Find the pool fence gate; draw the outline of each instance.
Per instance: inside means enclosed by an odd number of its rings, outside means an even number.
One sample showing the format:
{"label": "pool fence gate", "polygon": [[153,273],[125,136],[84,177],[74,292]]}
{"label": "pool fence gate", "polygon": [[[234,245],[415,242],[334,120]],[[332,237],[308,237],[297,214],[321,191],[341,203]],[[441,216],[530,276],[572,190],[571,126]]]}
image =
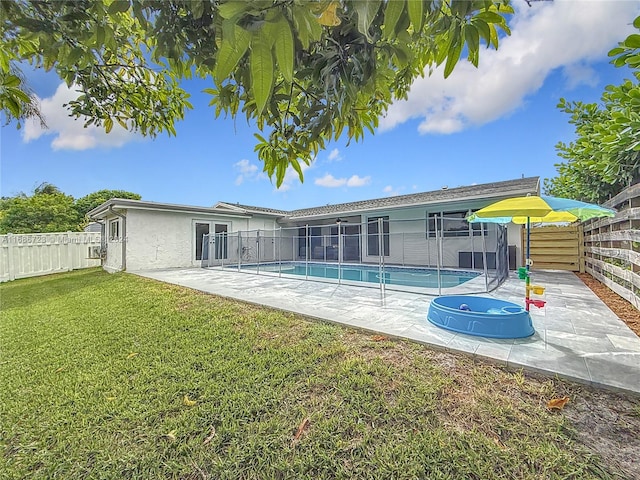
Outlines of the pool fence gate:
{"label": "pool fence gate", "polygon": [[[292,277],[288,273],[292,264],[299,266],[296,278],[342,283],[353,283],[343,273],[354,267],[378,270],[376,286],[383,292],[387,287],[398,290],[417,291],[412,286],[391,284],[387,281],[389,271],[401,269],[406,272],[427,269],[438,280],[419,290],[425,293],[441,294],[452,289],[448,279],[457,272],[475,273],[476,278],[466,286],[465,293],[479,293],[492,291],[508,277],[507,227],[496,224],[469,224],[461,216],[453,217],[432,214],[428,218],[395,220],[384,217],[371,218],[366,222],[339,219],[331,223],[309,223],[286,226],[272,230],[247,230],[207,234],[203,236],[202,267],[232,270],[245,273]],[[333,278],[313,278],[313,266],[333,266]]]}

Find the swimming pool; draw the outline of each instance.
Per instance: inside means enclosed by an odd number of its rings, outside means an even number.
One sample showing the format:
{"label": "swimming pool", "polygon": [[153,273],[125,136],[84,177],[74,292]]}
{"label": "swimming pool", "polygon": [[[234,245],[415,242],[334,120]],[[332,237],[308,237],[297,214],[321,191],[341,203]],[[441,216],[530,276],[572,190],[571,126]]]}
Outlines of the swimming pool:
{"label": "swimming pool", "polygon": [[[320,279],[329,279],[371,283],[381,284],[380,271],[378,265],[345,265],[314,263],[291,262],[279,264],[242,265],[241,271],[256,271],[308,277],[316,277]],[[454,287],[478,277],[479,273],[471,271],[447,270],[440,270],[440,276],[436,269],[399,267],[384,267],[382,278],[385,285],[398,285],[423,288],[438,288],[438,280],[442,288]]]}

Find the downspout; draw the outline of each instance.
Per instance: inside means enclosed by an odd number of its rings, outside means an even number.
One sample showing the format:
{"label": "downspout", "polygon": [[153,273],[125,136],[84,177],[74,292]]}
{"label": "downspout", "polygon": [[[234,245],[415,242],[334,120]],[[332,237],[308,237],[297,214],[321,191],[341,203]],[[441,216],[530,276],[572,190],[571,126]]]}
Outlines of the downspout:
{"label": "downspout", "polygon": [[108,211],[112,214],[122,219],[122,232],[121,236],[122,248],[122,270],[125,271],[126,269],[126,215],[116,212],[111,205],[108,207]]}

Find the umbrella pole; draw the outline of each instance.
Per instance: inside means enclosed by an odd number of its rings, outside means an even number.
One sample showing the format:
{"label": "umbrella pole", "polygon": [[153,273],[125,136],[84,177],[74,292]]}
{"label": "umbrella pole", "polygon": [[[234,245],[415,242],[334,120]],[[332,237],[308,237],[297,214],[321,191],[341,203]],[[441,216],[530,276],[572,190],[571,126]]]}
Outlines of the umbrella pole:
{"label": "umbrella pole", "polygon": [[530,305],[530,269],[530,217],[527,217],[527,222],[526,227],[527,231],[526,240],[526,284],[525,291],[526,289],[525,300],[525,310],[529,313]]}

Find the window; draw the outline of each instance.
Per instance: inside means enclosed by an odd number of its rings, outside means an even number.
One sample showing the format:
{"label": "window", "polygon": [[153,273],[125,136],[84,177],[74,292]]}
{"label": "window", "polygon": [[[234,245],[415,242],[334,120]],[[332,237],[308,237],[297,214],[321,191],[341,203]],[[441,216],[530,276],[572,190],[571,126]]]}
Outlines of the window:
{"label": "window", "polygon": [[[208,237],[210,229],[210,223],[203,223],[195,222],[195,260],[208,260]],[[204,240],[206,235],[207,241]]]}
{"label": "window", "polygon": [[109,223],[109,240],[114,241],[120,240],[120,221],[121,220],[117,219],[115,220],[111,220]]}
{"label": "window", "polygon": [[383,247],[383,256],[389,256],[389,219],[388,215],[383,217],[369,217],[367,220],[367,254],[370,256],[377,256],[380,254],[379,249],[380,242],[379,235],[379,219],[383,219],[383,235],[382,239]]}
{"label": "window", "polygon": [[[456,237],[481,236],[482,223],[475,223],[469,224],[466,219],[470,212],[466,211],[458,211],[456,212],[436,212],[428,213],[427,230],[427,238],[434,238],[436,235],[436,221],[438,221],[437,227],[437,231],[442,230],[443,237]],[[443,217],[441,222],[440,214]]]}

